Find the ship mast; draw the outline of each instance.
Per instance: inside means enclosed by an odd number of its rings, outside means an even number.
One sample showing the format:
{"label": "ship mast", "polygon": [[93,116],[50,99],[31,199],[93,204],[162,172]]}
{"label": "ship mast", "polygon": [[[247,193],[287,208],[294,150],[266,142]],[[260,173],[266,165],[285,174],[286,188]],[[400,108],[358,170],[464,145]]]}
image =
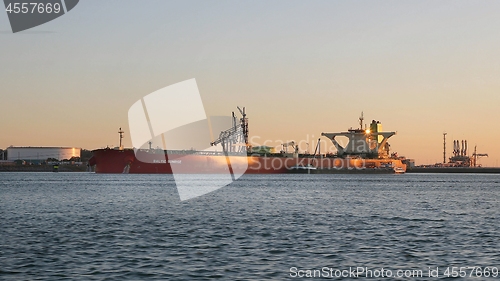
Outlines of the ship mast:
{"label": "ship mast", "polygon": [[123,150],[122,141],[124,132],[120,126],[118,133],[119,133],[119,150]]}
{"label": "ship mast", "polygon": [[360,130],[363,130],[363,127],[364,115],[362,110],[361,115],[359,118],[360,124]]}

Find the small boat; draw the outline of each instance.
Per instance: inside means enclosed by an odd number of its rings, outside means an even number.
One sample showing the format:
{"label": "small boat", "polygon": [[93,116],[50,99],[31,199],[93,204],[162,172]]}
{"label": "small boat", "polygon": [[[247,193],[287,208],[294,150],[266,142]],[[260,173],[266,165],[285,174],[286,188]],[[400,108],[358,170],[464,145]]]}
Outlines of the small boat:
{"label": "small boat", "polygon": [[405,169],[404,169],[401,167],[395,167],[394,169],[394,173],[399,174],[403,174],[405,173]]}
{"label": "small boat", "polygon": [[313,172],[318,169],[310,164],[306,165],[297,165],[290,168],[289,167],[289,172],[294,173],[311,173],[313,170]]}

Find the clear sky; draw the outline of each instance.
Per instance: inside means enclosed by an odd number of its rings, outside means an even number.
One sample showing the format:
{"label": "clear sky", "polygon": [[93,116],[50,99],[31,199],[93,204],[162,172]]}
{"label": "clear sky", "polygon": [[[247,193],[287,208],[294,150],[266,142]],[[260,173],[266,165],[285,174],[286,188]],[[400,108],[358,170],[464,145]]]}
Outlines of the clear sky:
{"label": "clear sky", "polygon": [[[478,152],[491,155],[480,160],[483,165],[498,166],[500,157],[500,131],[496,124],[500,119],[500,1],[166,1],[84,0],[65,16],[21,33],[12,34],[6,13],[0,11],[0,148],[14,146],[74,146],[92,149],[118,144],[118,128],[122,127],[128,132],[127,110],[136,101],[155,90],[195,77],[208,115],[226,115],[238,106],[246,106],[250,123],[250,134],[256,140],[273,140],[275,145],[287,140],[306,140],[311,143],[323,132],[338,132],[356,126],[360,112],[364,111],[367,121],[380,120],[386,130],[399,132],[391,140],[391,149],[422,164],[442,162],[443,132],[448,132],[448,156],[452,152],[453,139],[468,139],[470,152],[477,143]],[[125,146],[131,146],[130,136],[125,134]]]}

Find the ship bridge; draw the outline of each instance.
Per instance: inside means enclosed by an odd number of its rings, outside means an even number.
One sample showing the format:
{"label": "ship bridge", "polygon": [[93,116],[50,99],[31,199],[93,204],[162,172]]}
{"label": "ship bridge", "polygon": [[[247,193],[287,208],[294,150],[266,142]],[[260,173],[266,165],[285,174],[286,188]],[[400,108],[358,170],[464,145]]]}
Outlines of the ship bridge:
{"label": "ship bridge", "polygon": [[[339,157],[352,156],[359,156],[365,158],[388,158],[390,154],[389,151],[390,146],[388,142],[389,138],[396,134],[396,132],[382,132],[382,124],[378,121],[373,120],[369,129],[363,129],[363,115],[360,118],[360,129],[350,129],[346,132],[330,133],[322,133],[321,135],[330,139],[337,149],[337,154]],[[348,139],[347,145],[343,146],[335,138],[339,136],[347,137]]]}

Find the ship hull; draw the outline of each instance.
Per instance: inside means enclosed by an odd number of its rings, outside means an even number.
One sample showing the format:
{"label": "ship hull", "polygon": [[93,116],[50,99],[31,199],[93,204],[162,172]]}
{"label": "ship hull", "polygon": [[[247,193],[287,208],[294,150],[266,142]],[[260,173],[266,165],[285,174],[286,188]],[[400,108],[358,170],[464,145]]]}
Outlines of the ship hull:
{"label": "ship hull", "polygon": [[314,173],[373,173],[398,167],[406,170],[406,166],[398,159],[370,159],[348,158],[337,158],[332,156],[290,155],[277,154],[271,155],[248,155],[244,156],[216,154],[209,154],[201,152],[191,153],[181,151],[165,153],[164,151],[135,151],[131,149],[118,150],[112,149],[99,149],[93,151],[93,155],[88,164],[94,167],[95,173],[162,174],[206,174],[217,173],[274,174],[293,172],[295,166],[312,166],[319,170]]}

